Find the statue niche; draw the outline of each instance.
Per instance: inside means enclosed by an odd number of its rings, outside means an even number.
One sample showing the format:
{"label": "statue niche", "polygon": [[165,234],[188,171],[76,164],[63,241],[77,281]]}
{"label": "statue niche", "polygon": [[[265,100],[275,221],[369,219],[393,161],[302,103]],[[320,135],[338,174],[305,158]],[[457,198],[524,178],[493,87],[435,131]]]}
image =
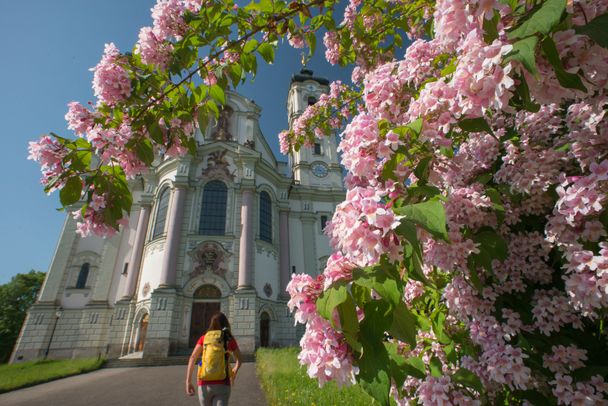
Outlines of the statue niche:
{"label": "statue niche", "polygon": [[226,263],[230,255],[219,243],[210,241],[203,243],[190,252],[190,255],[193,261],[193,270],[190,274],[191,279],[192,278],[205,273],[213,273],[223,278],[225,278],[227,271]]}
{"label": "statue niche", "polygon": [[220,113],[217,122],[215,131],[211,135],[212,139],[219,141],[229,141],[233,140],[233,136],[229,131],[229,127],[230,121],[233,111],[229,106],[225,106]]}

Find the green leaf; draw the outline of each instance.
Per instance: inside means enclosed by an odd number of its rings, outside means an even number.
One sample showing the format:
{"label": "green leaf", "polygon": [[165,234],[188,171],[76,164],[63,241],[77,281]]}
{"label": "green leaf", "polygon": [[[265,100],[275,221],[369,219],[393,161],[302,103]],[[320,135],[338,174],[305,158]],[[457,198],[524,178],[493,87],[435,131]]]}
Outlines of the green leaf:
{"label": "green leaf", "polygon": [[435,377],[441,377],[442,375],[442,364],[440,360],[435,356],[433,356],[430,361],[429,364],[430,371],[432,376]]}
{"label": "green leaf", "polygon": [[584,86],[580,76],[576,74],[570,73],[565,70],[562,64],[555,44],[551,37],[545,37],[541,43],[541,46],[545,55],[553,67],[559,82],[563,87],[576,89],[585,92],[587,91],[586,87]]}
{"label": "green leaf", "polygon": [[397,387],[401,387],[408,375],[407,370],[408,365],[406,363],[406,359],[398,353],[399,348],[396,342],[388,342],[384,343],[388,353],[390,361],[390,374],[392,379],[394,379]]}
{"label": "green leaf", "polygon": [[164,138],[163,133],[160,127],[157,122],[151,122],[148,126],[148,130],[152,139],[157,143],[160,144],[164,144]]}
{"label": "green leaf", "polygon": [[526,79],[522,74],[517,78],[519,83],[516,88],[515,93],[513,97],[509,103],[514,106],[525,110],[531,112],[538,112],[540,109],[540,105],[533,102],[530,95],[529,90]]}
{"label": "green leaf", "polygon": [[64,186],[60,191],[60,201],[63,206],[67,206],[75,203],[79,201],[81,196],[82,188],[82,182],[79,176],[71,176],[67,181]]}
{"label": "green leaf", "polygon": [[339,305],[347,300],[348,296],[347,288],[344,281],[338,281],[327,290],[320,295],[316,302],[316,306],[318,311],[321,316],[330,321],[332,320],[333,310]]}
{"label": "green leaf", "polygon": [[268,64],[272,64],[274,62],[275,54],[275,49],[271,44],[267,43],[262,43],[258,48],[258,52]]}
{"label": "green leaf", "polygon": [[258,41],[255,39],[250,39],[243,47],[243,53],[251,53],[258,45]]}
{"label": "green leaf", "polygon": [[460,128],[466,131],[471,132],[485,132],[493,134],[492,130],[491,128],[483,117],[476,118],[469,118],[461,119],[458,124]]}
{"label": "green leaf", "polygon": [[445,315],[442,311],[438,311],[432,321],[433,331],[438,340],[442,344],[448,344],[452,341],[449,336],[446,335],[444,331]]}
{"label": "green leaf", "polygon": [[479,247],[480,251],[484,251],[488,252],[493,259],[498,259],[499,261],[503,261],[506,259],[508,252],[508,248],[507,244],[503,238],[493,230],[483,230],[472,236],[473,240],[480,245]]}
{"label": "green leaf", "polygon": [[537,33],[548,34],[554,26],[558,24],[566,6],[567,0],[548,0],[526,20],[523,23],[508,34],[508,39],[516,39],[528,37]]}
{"label": "green leaf", "polygon": [[421,181],[425,183],[427,181],[429,173],[430,164],[432,160],[432,156],[428,156],[421,159],[416,168],[414,171],[415,176]]}
{"label": "green leaf", "polygon": [[210,95],[218,104],[223,105],[225,104],[225,93],[224,91],[219,85],[215,84],[210,87]]}
{"label": "green leaf", "polygon": [[207,111],[203,108],[199,108],[197,114],[197,120],[199,128],[204,137],[204,135],[208,125],[209,117]]}
{"label": "green leaf", "polygon": [[362,268],[358,268],[353,271],[353,282],[358,285],[363,286],[376,291],[380,296],[389,301],[395,306],[400,302],[401,294],[398,283],[394,276],[378,265]]}
{"label": "green leaf", "polygon": [[415,316],[407,307],[404,302],[400,302],[394,310],[393,313],[393,321],[388,333],[392,336],[401,341],[408,343],[412,348],[416,348],[417,320]]}
{"label": "green leaf", "polygon": [[367,303],[364,308],[365,317],[361,323],[360,338],[362,346],[362,355],[358,363],[360,370],[359,374],[357,378],[360,383],[367,393],[383,405],[388,404],[390,385],[390,361],[387,349],[384,345],[378,345],[388,327],[387,319],[390,320],[391,313],[391,309],[388,303],[383,301],[374,300]]}
{"label": "green leaf", "polygon": [[439,200],[434,199],[425,202],[409,205],[394,209],[395,213],[416,224],[422,227],[437,238],[448,240],[446,225],[445,209]]}
{"label": "green leaf", "polygon": [[[344,335],[350,347],[359,352],[362,350],[361,344],[358,340],[358,336],[360,329],[355,304],[352,297],[348,295],[345,301],[337,306],[340,319],[340,329]],[[333,324],[333,317],[332,319],[332,326]]]}
{"label": "green leaf", "polygon": [[498,11],[494,11],[493,18],[488,20],[484,18],[483,21],[484,41],[490,45],[494,40],[498,38],[498,33],[497,26],[500,19],[500,15]]}
{"label": "green leaf", "polygon": [[219,118],[219,113],[220,113],[219,109],[217,105],[214,101],[210,100],[208,100],[205,105],[209,111],[213,112],[214,116],[216,119]]}
{"label": "green leaf", "polygon": [[481,382],[479,378],[474,373],[469,370],[465,368],[459,368],[451,377],[452,381],[473,389],[481,393],[483,391],[483,387]]}
{"label": "green leaf", "polygon": [[424,379],[426,376],[426,372],[425,365],[421,358],[416,357],[412,357],[405,360],[406,365],[405,368],[408,375],[412,376],[419,379]]}
{"label": "green leaf", "polygon": [[390,160],[387,161],[383,168],[382,173],[382,177],[387,180],[389,179],[398,180],[395,174],[395,170],[398,164],[405,160],[406,160],[406,156],[402,150],[398,149],[393,155]]}
{"label": "green leaf", "polygon": [[419,135],[422,129],[422,126],[423,122],[422,118],[419,118],[414,121],[406,125],[406,127],[412,130],[415,134]]}
{"label": "green leaf", "polygon": [[154,153],[152,144],[149,139],[142,139],[135,144],[135,151],[139,159],[147,165],[151,165],[154,159]]}
{"label": "green leaf", "polygon": [[531,73],[536,77],[538,77],[538,71],[536,67],[535,50],[538,40],[537,36],[532,36],[518,41],[513,44],[513,49],[505,59],[505,63],[513,60],[518,61]]}
{"label": "green leaf", "polygon": [[605,48],[608,48],[608,12],[595,18],[590,22],[583,26],[575,26],[574,29],[577,34],[587,35],[588,36],[599,45]]}

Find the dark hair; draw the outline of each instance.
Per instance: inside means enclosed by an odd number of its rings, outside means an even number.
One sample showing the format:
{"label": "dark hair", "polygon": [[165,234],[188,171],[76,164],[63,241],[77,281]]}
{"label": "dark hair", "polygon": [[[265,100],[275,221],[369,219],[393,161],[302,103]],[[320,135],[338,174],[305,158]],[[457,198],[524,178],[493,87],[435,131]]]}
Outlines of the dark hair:
{"label": "dark hair", "polygon": [[215,330],[222,330],[226,328],[227,328],[229,332],[231,328],[229,322],[226,316],[221,312],[217,312],[219,313],[214,314],[211,319],[209,325],[208,331]]}

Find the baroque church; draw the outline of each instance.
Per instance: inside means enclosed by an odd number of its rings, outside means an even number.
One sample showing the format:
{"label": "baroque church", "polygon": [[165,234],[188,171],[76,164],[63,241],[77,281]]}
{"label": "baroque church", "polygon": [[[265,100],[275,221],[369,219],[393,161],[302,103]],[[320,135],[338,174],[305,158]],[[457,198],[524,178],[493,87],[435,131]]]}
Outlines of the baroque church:
{"label": "baroque church", "polygon": [[[212,314],[220,310],[227,315],[242,352],[253,353],[257,347],[297,345],[302,332],[296,325],[287,307],[286,286],[292,274],[304,272],[314,276],[322,271],[331,252],[328,239],[321,231],[344,196],[342,170],[338,162],[336,137],[329,137],[289,155],[289,162],[277,161],[259,127],[261,108],[252,101],[234,92],[228,92],[226,105],[217,121],[196,135],[198,154],[177,159],[158,159],[149,173],[131,183],[134,202],[129,224],[112,238],[78,237],[74,220],[67,216],[49,271],[36,303],[30,308],[12,355],[11,363],[45,357],[64,358],[100,356],[112,359],[123,357],[161,358],[189,353],[205,330]],[[289,124],[329,89],[327,79],[315,77],[312,71],[304,69],[292,77],[287,100]]]}

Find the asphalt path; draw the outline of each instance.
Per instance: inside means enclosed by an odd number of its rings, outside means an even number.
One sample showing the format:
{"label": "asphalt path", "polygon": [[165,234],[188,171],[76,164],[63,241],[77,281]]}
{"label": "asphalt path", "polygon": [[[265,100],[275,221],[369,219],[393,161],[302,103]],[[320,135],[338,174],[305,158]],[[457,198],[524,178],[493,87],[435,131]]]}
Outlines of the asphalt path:
{"label": "asphalt path", "polygon": [[[14,391],[0,395],[0,406],[37,406],[41,405],[58,406],[105,406],[109,405],[148,406],[164,405],[177,406],[195,406],[199,404],[196,396],[186,396],[185,391],[185,366],[165,366],[157,367],[110,368],[66,378]],[[255,362],[243,363],[232,390],[229,405],[258,406],[265,406],[266,402],[255,373]]]}

